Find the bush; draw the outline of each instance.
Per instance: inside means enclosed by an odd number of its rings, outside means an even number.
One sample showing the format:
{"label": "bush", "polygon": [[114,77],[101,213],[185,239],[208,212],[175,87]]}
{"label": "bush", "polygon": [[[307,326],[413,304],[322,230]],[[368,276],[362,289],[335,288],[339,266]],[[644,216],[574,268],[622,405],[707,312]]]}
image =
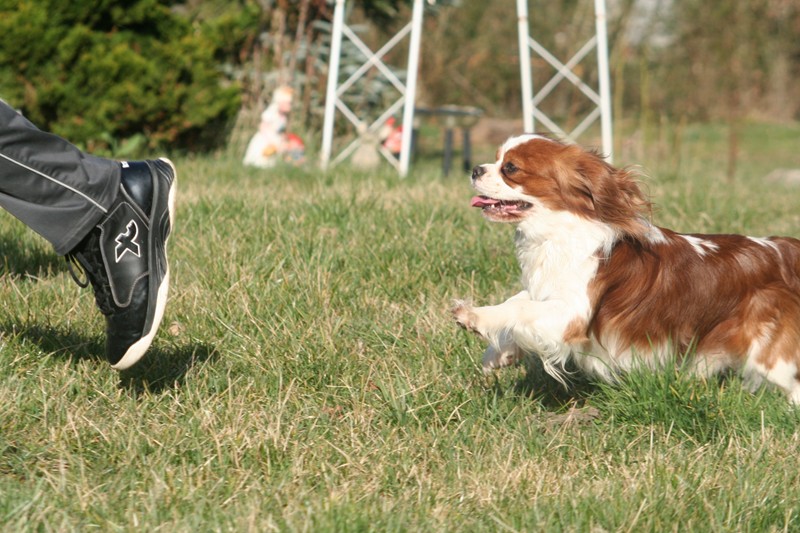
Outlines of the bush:
{"label": "bush", "polygon": [[0,1],[0,96],[16,107],[41,128],[54,132],[96,153],[135,144],[152,149],[164,147],[191,150],[209,150],[224,140],[227,125],[239,108],[239,88],[230,83],[226,86],[214,59],[215,45],[200,31],[172,12],[165,1],[139,0],[123,4],[107,0],[92,2],[64,2],[56,0]]}

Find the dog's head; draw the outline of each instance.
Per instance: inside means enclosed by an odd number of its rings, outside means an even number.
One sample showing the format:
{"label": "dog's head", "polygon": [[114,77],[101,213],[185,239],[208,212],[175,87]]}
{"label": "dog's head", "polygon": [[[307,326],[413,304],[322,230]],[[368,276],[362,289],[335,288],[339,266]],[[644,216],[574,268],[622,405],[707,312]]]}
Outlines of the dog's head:
{"label": "dog's head", "polygon": [[609,225],[622,234],[639,235],[648,230],[643,216],[651,207],[630,171],[613,167],[595,153],[572,144],[567,144],[538,135],[529,134],[510,138],[498,150],[496,162],[477,166],[472,171],[472,185],[480,195],[472,198],[472,206],[481,208],[485,217],[494,221],[517,223],[550,212],[566,211],[581,217]]}

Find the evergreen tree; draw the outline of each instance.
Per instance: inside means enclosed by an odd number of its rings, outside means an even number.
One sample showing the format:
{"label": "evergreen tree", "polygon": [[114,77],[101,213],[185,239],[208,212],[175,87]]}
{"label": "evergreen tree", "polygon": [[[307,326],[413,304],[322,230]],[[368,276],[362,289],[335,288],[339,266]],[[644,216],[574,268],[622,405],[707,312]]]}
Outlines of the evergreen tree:
{"label": "evergreen tree", "polygon": [[57,0],[0,0],[0,97],[19,109],[36,124],[93,151],[103,151],[137,139],[142,148],[208,149],[221,141],[227,124],[239,107],[239,89],[233,85],[226,86],[214,60],[215,46],[209,38],[171,11],[169,1],[155,0],[68,2]]}

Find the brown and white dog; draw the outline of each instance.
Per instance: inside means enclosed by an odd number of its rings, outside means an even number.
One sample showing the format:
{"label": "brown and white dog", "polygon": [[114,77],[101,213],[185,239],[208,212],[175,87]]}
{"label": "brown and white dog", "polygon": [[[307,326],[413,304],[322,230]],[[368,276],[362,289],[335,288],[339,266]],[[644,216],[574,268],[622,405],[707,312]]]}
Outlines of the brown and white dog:
{"label": "brown and white dog", "polygon": [[631,171],[612,167],[595,153],[537,135],[513,136],[498,151],[497,162],[474,167],[471,183],[480,195],[471,200],[489,220],[516,223],[516,253],[521,269],[523,290],[500,305],[476,307],[459,300],[452,310],[458,324],[480,335],[490,343],[482,358],[485,371],[515,363],[525,354],[538,354],[548,372],[564,383],[564,365],[570,358],[585,372],[611,382],[618,373],[639,365],[656,368],[671,358],[689,357],[690,370],[708,376],[731,368],[740,371],[753,389],[766,380],[785,390],[792,404],[800,401],[800,240],[786,237],[755,238],[738,235],[681,234],[652,225],[647,218],[651,207]]}

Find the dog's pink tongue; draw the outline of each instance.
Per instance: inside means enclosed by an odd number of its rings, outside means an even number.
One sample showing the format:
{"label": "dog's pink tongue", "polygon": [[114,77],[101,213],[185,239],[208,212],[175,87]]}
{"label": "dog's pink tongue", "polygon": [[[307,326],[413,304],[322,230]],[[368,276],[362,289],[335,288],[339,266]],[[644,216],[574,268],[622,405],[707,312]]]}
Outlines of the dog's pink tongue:
{"label": "dog's pink tongue", "polygon": [[497,200],[491,199],[484,196],[476,196],[471,199],[471,207],[478,207],[482,208],[487,206],[491,206],[500,202]]}

